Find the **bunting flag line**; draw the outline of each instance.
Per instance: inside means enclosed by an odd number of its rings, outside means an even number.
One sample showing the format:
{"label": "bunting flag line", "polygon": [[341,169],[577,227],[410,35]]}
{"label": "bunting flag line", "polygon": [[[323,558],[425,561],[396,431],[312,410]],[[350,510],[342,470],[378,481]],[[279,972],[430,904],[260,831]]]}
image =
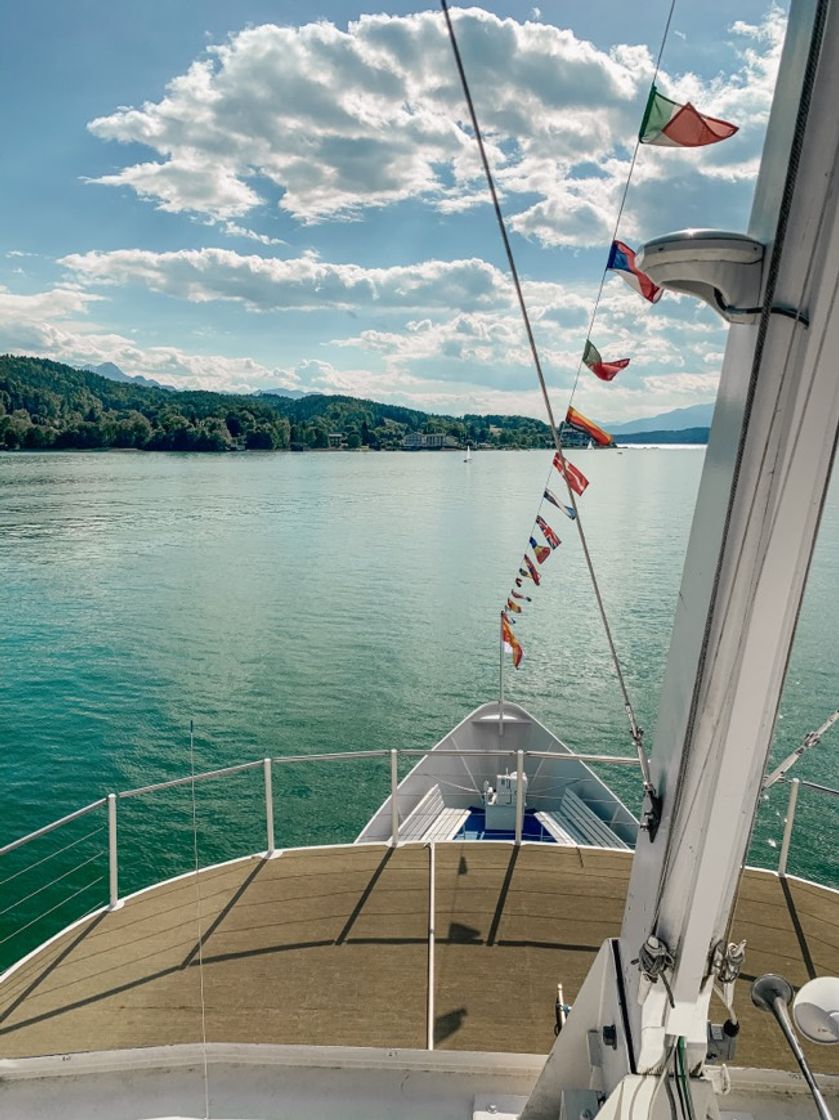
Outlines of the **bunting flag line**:
{"label": "bunting flag line", "polygon": [[508,598],[506,606],[516,614],[520,614],[522,610],[521,605],[517,603],[510,598]]}
{"label": "bunting flag line", "polygon": [[554,467],[567,481],[572,491],[580,497],[589,485],[588,481],[579,469],[557,452],[554,456],[553,463]]}
{"label": "bunting flag line", "polygon": [[[516,591],[512,591],[511,594],[513,598],[523,600],[527,602],[532,602],[532,598],[528,596]],[[516,582],[518,584],[521,582],[517,579]]]}
{"label": "bunting flag line", "polygon": [[537,569],[526,553],[523,558],[526,567],[529,573],[531,578],[537,586],[540,586],[541,578]]}
{"label": "bunting flag line", "polygon": [[539,564],[543,564],[550,555],[551,549],[544,545],[539,544],[534,537],[531,536],[529,540],[529,544],[534,553]]}
{"label": "bunting flag line", "polygon": [[639,143],[661,146],[682,147],[695,147],[704,146],[728,139],[738,131],[737,126],[725,121],[707,116],[698,112],[690,102],[683,105],[664,97],[653,84],[639,131]]}
{"label": "bunting flag line", "polygon": [[610,434],[570,406],[565,417],[565,423],[574,429],[589,435],[596,443],[602,446],[609,446],[613,442]]}
{"label": "bunting flag line", "polygon": [[569,506],[559,500],[549,489],[545,489],[543,496],[546,500],[562,511],[569,519],[574,520],[577,516],[576,510],[571,506]]}
{"label": "bunting flag line", "polygon": [[544,535],[551,549],[556,549],[562,543],[550,525],[538,514],[536,518],[536,523]]}
{"label": "bunting flag line", "polygon": [[630,365],[630,359],[625,359],[609,362],[605,362],[597,349],[588,339],[583,354],[583,362],[600,380],[611,381],[622,370]]}
{"label": "bunting flag line", "polygon": [[518,669],[523,659],[523,650],[521,645],[513,632],[509,619],[503,611],[501,617],[502,640],[506,651],[512,654],[514,667]]}
{"label": "bunting flag line", "polygon": [[613,241],[608,258],[607,269],[615,271],[636,291],[650,302],[655,303],[660,299],[663,293],[663,289],[655,285],[651,279],[636,266],[635,259],[635,252],[625,243],[618,241]]}

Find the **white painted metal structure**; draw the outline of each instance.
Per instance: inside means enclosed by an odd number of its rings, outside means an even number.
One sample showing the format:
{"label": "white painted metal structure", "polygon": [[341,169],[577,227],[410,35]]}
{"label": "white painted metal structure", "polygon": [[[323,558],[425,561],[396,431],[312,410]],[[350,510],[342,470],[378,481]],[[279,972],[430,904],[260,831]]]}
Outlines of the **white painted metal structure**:
{"label": "white painted metal structure", "polygon": [[[555,1116],[564,1090],[592,1083],[611,1097],[598,1116],[625,1116],[629,1091],[635,1119],[652,1115],[656,1079],[679,1037],[687,1039],[691,1069],[704,1060],[714,946],[725,941],[740,870],[744,862],[766,765],[780,696],[839,432],[839,385],[835,356],[839,350],[839,113],[839,4],[801,0],[793,5],[748,235],[766,245],[760,305],[731,327],[683,577],[651,761],[653,781],[664,802],[656,839],[637,844],[621,940],[606,945],[570,1016],[571,1030],[562,1033],[523,1117],[533,1120]],[[672,1007],[663,982],[650,982],[634,962],[651,934],[671,952]],[[580,1032],[616,1023],[619,1041],[596,1070],[580,1046]],[[708,1087],[697,1078],[696,1101]]]}

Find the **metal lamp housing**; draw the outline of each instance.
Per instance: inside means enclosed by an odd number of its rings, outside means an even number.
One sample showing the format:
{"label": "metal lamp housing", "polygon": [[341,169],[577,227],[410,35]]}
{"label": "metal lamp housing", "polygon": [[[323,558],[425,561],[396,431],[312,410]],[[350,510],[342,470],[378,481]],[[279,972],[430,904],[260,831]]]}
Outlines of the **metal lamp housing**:
{"label": "metal lamp housing", "polygon": [[703,300],[730,323],[751,323],[759,313],[764,254],[764,244],[744,234],[704,229],[689,229],[658,237],[644,244],[636,255],[636,264],[657,285],[667,290],[693,295]]}
{"label": "metal lamp housing", "polygon": [[793,1004],[793,1016],[797,1029],[810,1041],[821,1044],[839,1044],[839,978],[826,976],[814,979],[803,985],[796,995]]}

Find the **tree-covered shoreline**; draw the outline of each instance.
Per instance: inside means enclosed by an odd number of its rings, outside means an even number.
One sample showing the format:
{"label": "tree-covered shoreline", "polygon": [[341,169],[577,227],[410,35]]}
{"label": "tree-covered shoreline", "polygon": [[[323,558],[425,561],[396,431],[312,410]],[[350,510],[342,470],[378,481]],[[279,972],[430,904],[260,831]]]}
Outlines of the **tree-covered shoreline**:
{"label": "tree-covered shoreline", "polygon": [[252,396],[152,388],[110,379],[45,359],[0,355],[0,450],[88,450],[118,448],[151,451],[188,451],[207,452],[327,449],[337,436],[348,449],[399,450],[407,433],[442,433],[464,446],[500,448],[540,448],[552,446],[548,425],[529,417],[468,415],[461,418],[441,415],[351,397],[314,394],[297,399],[263,394]]}

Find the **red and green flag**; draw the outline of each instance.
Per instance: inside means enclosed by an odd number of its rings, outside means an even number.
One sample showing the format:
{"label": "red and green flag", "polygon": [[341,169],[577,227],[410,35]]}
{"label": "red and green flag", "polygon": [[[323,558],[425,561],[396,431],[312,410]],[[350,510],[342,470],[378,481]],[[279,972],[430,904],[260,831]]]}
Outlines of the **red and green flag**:
{"label": "red and green flag", "polygon": [[589,435],[592,440],[602,446],[609,446],[613,442],[611,435],[569,405],[565,420],[566,424],[576,430]]}
{"label": "red and green flag", "polygon": [[630,359],[625,359],[609,362],[605,362],[597,349],[590,341],[586,341],[582,362],[600,379],[604,381],[610,381],[622,370],[630,364]]}
{"label": "red and green flag", "polygon": [[639,139],[641,143],[660,146],[683,147],[696,147],[709,145],[729,138],[738,131],[737,126],[725,121],[700,114],[690,102],[683,105],[664,97],[653,84],[639,131]]}

